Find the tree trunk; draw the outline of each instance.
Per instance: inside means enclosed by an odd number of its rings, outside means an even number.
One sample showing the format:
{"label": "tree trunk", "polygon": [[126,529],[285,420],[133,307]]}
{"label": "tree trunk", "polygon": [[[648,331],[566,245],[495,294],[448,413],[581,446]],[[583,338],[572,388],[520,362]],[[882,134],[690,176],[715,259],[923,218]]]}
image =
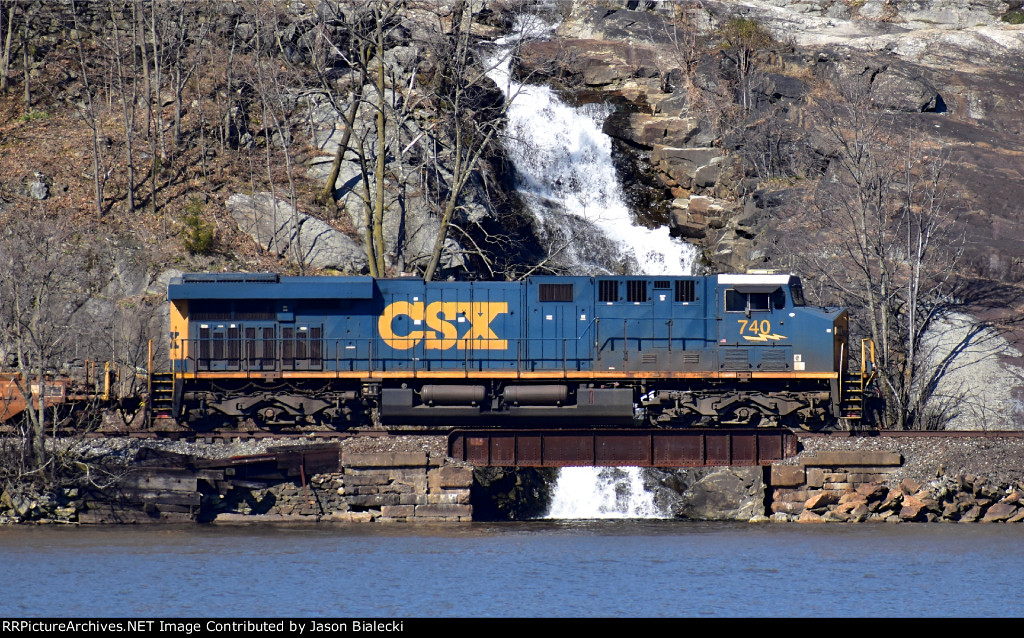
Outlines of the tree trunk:
{"label": "tree trunk", "polygon": [[127,161],[127,204],[129,213],[135,213],[135,171],[133,154],[134,150],[134,129],[137,89],[135,47],[132,45],[132,66],[131,71],[132,91],[130,97],[125,82],[124,57],[114,4],[111,0],[110,7],[111,22],[113,26],[114,40],[114,53],[117,73],[118,85],[122,105]]}
{"label": "tree trunk", "polygon": [[23,31],[23,58],[25,113],[29,114],[31,106],[30,71],[30,65],[28,49],[29,49],[28,26],[28,21],[26,20]]}
{"label": "tree trunk", "polygon": [[[162,113],[162,79],[161,68],[162,64],[160,43],[157,30],[157,11],[154,5],[151,16],[151,35],[153,50],[156,99],[155,105],[157,117],[157,134],[159,142],[160,156],[161,161],[166,162],[167,156]],[[155,153],[153,162],[154,170],[154,179],[157,172],[158,164]]]}
{"label": "tree trunk", "polygon": [[[8,10],[7,15],[7,32],[4,44],[4,50],[2,60],[0,63],[0,92],[6,92],[8,88],[10,65],[10,55],[13,36],[13,20],[16,7],[12,5]],[[0,19],[2,19],[2,12],[0,12]],[[3,29],[0,29],[1,34]]]}
{"label": "tree trunk", "polygon": [[359,145],[359,152],[360,166],[364,195],[364,245],[371,277],[379,277],[383,274],[378,270],[374,239],[373,238],[373,219],[372,196],[369,181],[365,151],[365,146],[360,138]]}
{"label": "tree trunk", "polygon": [[325,206],[334,201],[334,195],[341,165],[349,145],[358,109],[361,103],[362,92],[365,81],[365,73],[361,74],[353,95],[353,100],[345,119],[345,130],[333,160],[331,172],[323,189],[317,198],[316,203],[321,206]]}
{"label": "tree trunk", "polygon": [[384,174],[387,144],[386,133],[385,98],[384,35],[382,22],[378,19],[376,45],[376,54],[379,61],[377,83],[378,103],[377,122],[377,156],[376,160],[375,181],[376,186],[372,236],[376,261],[377,276],[383,276],[385,272],[383,228],[383,223],[385,208],[385,178]]}

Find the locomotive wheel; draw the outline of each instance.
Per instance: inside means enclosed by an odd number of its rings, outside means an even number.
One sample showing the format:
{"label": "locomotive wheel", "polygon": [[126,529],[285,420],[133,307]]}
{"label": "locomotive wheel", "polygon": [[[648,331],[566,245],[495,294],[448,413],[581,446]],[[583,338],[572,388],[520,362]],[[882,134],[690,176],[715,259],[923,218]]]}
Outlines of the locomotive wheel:
{"label": "locomotive wheel", "polygon": [[717,425],[721,426],[746,427],[757,427],[762,419],[761,413],[755,408],[747,406],[737,406],[729,409],[718,418]]}
{"label": "locomotive wheel", "polygon": [[782,418],[782,425],[791,429],[799,429],[810,432],[816,432],[822,430],[826,423],[820,419],[811,419],[805,418],[794,413]]}

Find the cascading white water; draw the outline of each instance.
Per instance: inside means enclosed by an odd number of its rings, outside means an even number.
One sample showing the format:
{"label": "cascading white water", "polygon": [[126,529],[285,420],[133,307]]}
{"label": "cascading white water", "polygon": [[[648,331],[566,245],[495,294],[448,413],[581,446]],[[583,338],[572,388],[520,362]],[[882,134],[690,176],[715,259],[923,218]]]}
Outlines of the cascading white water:
{"label": "cascading white water", "polygon": [[[537,226],[554,260],[571,274],[590,275],[605,273],[664,275],[690,275],[696,252],[695,247],[671,237],[667,227],[651,229],[635,224],[612,161],[612,139],[601,131],[603,122],[611,111],[607,105],[593,103],[574,108],[561,100],[548,86],[517,83],[511,78],[508,47],[520,37],[543,37],[556,27],[525,16],[516,24],[516,34],[496,41],[488,75],[510,100],[507,133],[503,141],[505,153],[516,168],[518,193],[537,219]],[[644,489],[640,468],[581,468],[562,468],[553,491],[553,501],[546,518],[567,519],[616,518],[660,518],[668,516],[657,508],[651,494]]]}
{"label": "cascading white water", "polygon": [[[510,100],[507,133],[503,141],[505,152],[516,168],[518,193],[534,214],[549,249],[572,274],[587,275],[612,272],[630,274],[671,275],[689,274],[696,254],[695,247],[671,237],[666,226],[652,229],[636,225],[623,193],[612,159],[612,140],[600,128],[611,109],[604,104],[592,104],[574,107],[565,103],[547,86],[516,83],[511,77],[507,38],[496,42],[498,50],[491,58],[489,76]],[[536,27],[518,30],[535,38],[545,31]]]}
{"label": "cascading white water", "polygon": [[645,490],[640,469],[635,467],[609,468],[587,467],[560,468],[550,508],[545,517],[552,519],[654,518],[665,518],[669,516],[658,508],[651,493]]}

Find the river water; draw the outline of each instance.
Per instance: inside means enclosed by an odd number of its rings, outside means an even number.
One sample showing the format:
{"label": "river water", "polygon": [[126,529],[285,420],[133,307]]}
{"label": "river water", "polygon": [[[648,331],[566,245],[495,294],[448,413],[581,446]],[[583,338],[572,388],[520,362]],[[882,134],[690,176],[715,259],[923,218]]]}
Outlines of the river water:
{"label": "river water", "polygon": [[18,527],[0,529],[0,552],[5,575],[0,586],[0,617],[382,617],[757,617],[1018,616],[1023,613],[1024,525],[887,524],[828,525],[705,523],[656,520],[604,520],[491,524],[407,525],[206,526],[78,528]]}

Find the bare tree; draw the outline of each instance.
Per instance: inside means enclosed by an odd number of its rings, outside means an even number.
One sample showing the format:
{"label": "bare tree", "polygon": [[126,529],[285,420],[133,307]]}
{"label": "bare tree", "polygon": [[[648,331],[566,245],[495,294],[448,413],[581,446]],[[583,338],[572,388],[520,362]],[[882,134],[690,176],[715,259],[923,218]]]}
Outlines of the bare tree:
{"label": "bare tree", "polygon": [[[6,19],[6,35],[3,41],[3,53],[0,59],[0,92],[6,92],[8,88],[10,68],[11,47],[12,47],[14,20],[16,7],[13,3],[7,7],[6,14],[4,16],[3,7],[0,7],[0,20]],[[0,36],[3,36],[3,29],[0,25]]]}
{"label": "bare tree", "polygon": [[[483,3],[476,0],[456,0],[449,17],[437,12],[436,34],[431,44],[439,67],[436,95],[441,133],[437,137],[443,144],[444,169],[440,164],[441,154],[434,152],[434,169],[438,175],[449,174],[439,203],[440,225],[424,276],[425,281],[433,280],[439,264],[451,224],[467,183],[475,173],[482,157],[490,150],[491,143],[504,127],[506,112],[511,102],[489,92],[486,66],[473,54],[471,28],[474,17],[483,7]],[[444,17],[450,26],[445,30]]]}
{"label": "bare tree", "polygon": [[[91,309],[91,324],[95,328],[89,339],[95,343],[100,354],[98,358],[110,363],[116,372],[115,385],[112,389],[112,400],[116,398],[116,408],[123,422],[128,426],[134,420],[143,404],[141,398],[145,393],[147,377],[149,373],[149,347],[151,343],[157,348],[157,356],[166,357],[166,340],[159,337],[162,332],[160,319],[165,308],[156,295],[138,295],[119,299],[104,300],[99,313],[96,308]],[[113,306],[111,312],[105,312],[109,306]]]}
{"label": "bare tree", "polygon": [[289,124],[296,100],[294,86],[288,81],[295,71],[282,57],[275,57],[275,46],[279,52],[281,45],[281,36],[279,32],[278,8],[274,2],[256,4],[256,36],[259,43],[253,55],[250,77],[260,101],[261,120],[264,124],[264,145],[267,175],[277,215],[274,153],[276,149],[283,160],[285,176],[288,184],[287,197],[292,211],[290,223],[293,236],[290,246],[294,260],[303,272],[305,268],[305,257],[301,239],[291,131]]}
{"label": "bare tree", "polygon": [[166,21],[170,23],[165,32],[164,45],[167,57],[170,61],[169,79],[174,100],[174,130],[173,141],[176,149],[182,144],[182,122],[185,87],[194,76],[204,58],[204,52],[207,47],[211,16],[202,16],[203,4],[182,2],[171,5],[168,10],[173,12]]}
{"label": "bare tree", "polygon": [[74,104],[83,120],[91,131],[94,197],[97,218],[102,217],[105,211],[104,196],[106,181],[106,164],[103,154],[103,145],[101,140],[104,136],[100,107],[97,103],[99,93],[95,82],[91,79],[92,67],[90,52],[87,51],[85,39],[77,16],[78,12],[72,0],[72,32],[67,36],[74,44],[83,89],[81,102]]}
{"label": "bare tree", "polygon": [[[385,56],[392,40],[402,28],[406,0],[373,0],[369,2],[350,2],[343,13],[345,17],[343,46],[335,48],[335,52],[342,60],[354,85],[345,121],[346,129],[335,155],[331,174],[319,197],[320,201],[334,197],[334,186],[346,153],[350,153],[358,164],[362,179],[360,188],[353,193],[362,201],[364,213],[364,243],[371,276],[384,276],[386,272],[385,216],[396,200],[394,187],[403,170],[402,158],[409,149],[401,145],[403,130],[412,115],[415,103],[411,86],[402,86],[400,70]],[[355,125],[361,111],[369,111],[373,121],[372,129]],[[322,81],[322,85],[330,91],[327,81]],[[332,97],[336,108],[341,111],[336,99]],[[409,82],[416,81],[414,73]]]}
{"label": "bare tree", "polygon": [[26,14],[22,27],[22,48],[23,70],[23,85],[25,104],[25,112],[30,113],[32,103],[31,90],[29,48],[29,20]]}
{"label": "bare tree", "polygon": [[360,35],[359,14],[350,12],[339,12],[338,16],[344,25],[342,41],[336,45],[332,44],[333,51],[347,68],[348,85],[351,91],[346,111],[333,92],[331,82],[325,72],[325,62],[319,63],[315,59],[313,66],[321,87],[337,111],[346,113],[344,121],[345,128],[335,153],[330,173],[322,191],[317,196],[315,202],[321,206],[333,205],[336,184],[344,158],[349,149],[357,115],[363,102],[363,90],[368,78],[371,47],[369,39]]}
{"label": "bare tree", "polygon": [[867,100],[853,98],[848,103],[823,105],[822,129],[832,148],[830,167],[814,194],[814,204],[831,239],[824,251],[822,245],[813,250],[814,270],[821,272],[838,300],[855,308],[855,317],[876,345],[878,378],[885,403],[884,424],[893,429],[940,428],[951,415],[949,398],[936,393],[942,379],[957,364],[958,354],[987,335],[991,325],[976,321],[951,344],[933,338],[943,323],[965,310],[972,300],[969,282],[958,270],[964,250],[963,206],[952,190],[950,153],[946,149],[930,147],[922,137],[897,132],[891,115],[871,107]]}
{"label": "bare tree", "polygon": [[[377,0],[369,5],[374,25],[370,35],[374,59],[367,61],[374,79],[375,100],[371,102],[376,110],[376,142],[373,175],[373,189],[370,193],[368,162],[365,143],[361,144],[360,162],[366,199],[367,213],[366,250],[372,276],[385,276],[385,265],[384,216],[386,211],[385,170],[389,144],[388,131],[389,119],[387,111],[396,112],[393,100],[396,96],[393,81],[391,94],[386,93],[388,74],[394,70],[388,68],[385,61],[385,44],[390,32],[397,28],[399,13],[405,4],[405,0]],[[363,47],[363,51],[370,51],[368,47]],[[397,122],[391,124],[397,128]]]}
{"label": "bare tree", "polygon": [[114,61],[117,89],[121,102],[126,155],[127,175],[126,195],[129,213],[134,213],[136,208],[135,193],[136,186],[134,153],[136,132],[135,127],[139,89],[137,77],[138,59],[138,50],[135,44],[137,39],[135,34],[136,22],[132,21],[133,32],[125,47],[118,22],[122,18],[114,0],[110,0],[109,6],[113,40],[110,44],[110,53]]}
{"label": "bare tree", "polygon": [[733,64],[736,72],[740,94],[740,102],[744,112],[749,112],[753,107],[751,95],[752,81],[756,68],[756,56],[758,51],[772,45],[774,41],[770,33],[755,20],[747,18],[732,18],[721,28],[722,52]]}
{"label": "bare tree", "polygon": [[[45,395],[48,373],[81,354],[76,336],[82,309],[98,285],[98,263],[94,246],[80,230],[40,211],[13,209],[5,214],[0,227],[0,263],[5,274],[0,280],[0,350],[7,353],[18,373],[16,380],[24,397]],[[29,426],[26,439],[28,456],[41,472],[47,465],[47,454],[44,442],[47,420],[45,402],[37,399],[35,407],[26,411]]]}

